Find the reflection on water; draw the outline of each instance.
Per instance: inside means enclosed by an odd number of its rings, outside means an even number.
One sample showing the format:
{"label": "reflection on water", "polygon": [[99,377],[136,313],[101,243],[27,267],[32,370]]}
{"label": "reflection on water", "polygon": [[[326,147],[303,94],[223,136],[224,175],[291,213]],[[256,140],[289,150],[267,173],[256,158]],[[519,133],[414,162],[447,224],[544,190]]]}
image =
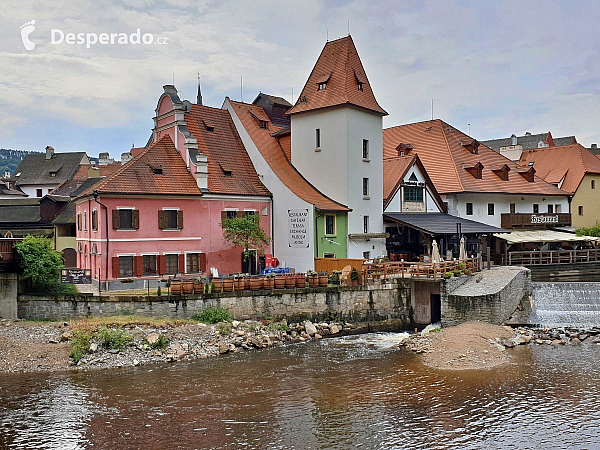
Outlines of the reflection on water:
{"label": "reflection on water", "polygon": [[243,355],[233,355],[190,363],[63,375],[7,376],[0,378],[0,447],[61,448],[83,448],[93,445],[100,448],[343,448],[531,448],[600,447],[600,366],[597,346],[563,347],[557,349],[546,346],[518,347],[512,364],[489,371],[440,372],[420,365],[419,357],[396,347],[401,338],[398,334],[375,334],[326,340]]}

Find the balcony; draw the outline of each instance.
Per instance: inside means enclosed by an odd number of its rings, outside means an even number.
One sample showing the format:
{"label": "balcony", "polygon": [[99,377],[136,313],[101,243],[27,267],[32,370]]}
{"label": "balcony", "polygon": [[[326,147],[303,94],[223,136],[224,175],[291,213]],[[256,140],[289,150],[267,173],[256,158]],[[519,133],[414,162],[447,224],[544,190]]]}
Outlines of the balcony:
{"label": "balcony", "polygon": [[528,214],[524,213],[507,213],[505,214],[501,214],[501,227],[505,229],[524,228],[547,228],[567,226],[571,225],[571,213],[532,213]]}

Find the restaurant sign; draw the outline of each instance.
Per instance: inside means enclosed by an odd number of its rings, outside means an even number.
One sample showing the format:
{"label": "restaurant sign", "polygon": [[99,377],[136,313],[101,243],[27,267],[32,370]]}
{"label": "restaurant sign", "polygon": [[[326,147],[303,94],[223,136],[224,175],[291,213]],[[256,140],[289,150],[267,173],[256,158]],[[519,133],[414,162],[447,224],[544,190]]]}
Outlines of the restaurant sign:
{"label": "restaurant sign", "polygon": [[309,209],[294,209],[292,210],[288,210],[288,241],[289,247],[296,248],[309,248]]}
{"label": "restaurant sign", "polygon": [[540,215],[532,214],[531,217],[531,224],[558,224],[559,222],[559,216],[557,215]]}
{"label": "restaurant sign", "polygon": [[92,284],[91,275],[91,270],[87,269],[61,269],[61,283],[66,284]]}

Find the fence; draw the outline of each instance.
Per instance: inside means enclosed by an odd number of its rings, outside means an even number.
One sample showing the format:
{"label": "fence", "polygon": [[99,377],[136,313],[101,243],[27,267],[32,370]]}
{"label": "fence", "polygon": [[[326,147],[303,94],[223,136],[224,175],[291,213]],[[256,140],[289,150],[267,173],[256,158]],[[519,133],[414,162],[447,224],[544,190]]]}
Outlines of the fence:
{"label": "fence", "polygon": [[382,263],[364,264],[363,269],[364,280],[370,280],[391,277],[441,278],[446,274],[458,270],[462,271],[467,269],[473,272],[481,271],[481,262],[480,258],[468,258],[468,259],[457,261],[448,261],[437,263],[411,262],[388,262]]}
{"label": "fence", "polygon": [[326,273],[330,273],[334,271],[341,271],[345,267],[349,265],[357,270],[359,274],[359,283],[362,283],[363,264],[365,260],[363,259],[335,258],[314,258],[315,268],[316,272]]}
{"label": "fence", "polygon": [[579,250],[564,250],[542,251],[518,251],[508,253],[508,265],[538,265],[561,264],[568,264],[586,262],[593,262],[600,261],[600,249],[581,249]]}

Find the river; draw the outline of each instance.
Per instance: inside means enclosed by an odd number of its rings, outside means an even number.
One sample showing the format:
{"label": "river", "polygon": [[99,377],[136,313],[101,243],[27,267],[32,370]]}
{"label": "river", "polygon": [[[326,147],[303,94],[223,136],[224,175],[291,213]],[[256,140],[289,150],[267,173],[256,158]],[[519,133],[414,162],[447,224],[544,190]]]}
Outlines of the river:
{"label": "river", "polygon": [[578,347],[522,346],[510,351],[515,355],[512,363],[490,371],[441,372],[422,366],[417,355],[393,347],[398,338],[393,334],[375,334],[324,340],[251,353],[159,366],[62,374],[1,375],[0,380],[0,448],[135,448],[152,449],[175,448],[407,448],[600,448],[600,347],[585,343]]}

